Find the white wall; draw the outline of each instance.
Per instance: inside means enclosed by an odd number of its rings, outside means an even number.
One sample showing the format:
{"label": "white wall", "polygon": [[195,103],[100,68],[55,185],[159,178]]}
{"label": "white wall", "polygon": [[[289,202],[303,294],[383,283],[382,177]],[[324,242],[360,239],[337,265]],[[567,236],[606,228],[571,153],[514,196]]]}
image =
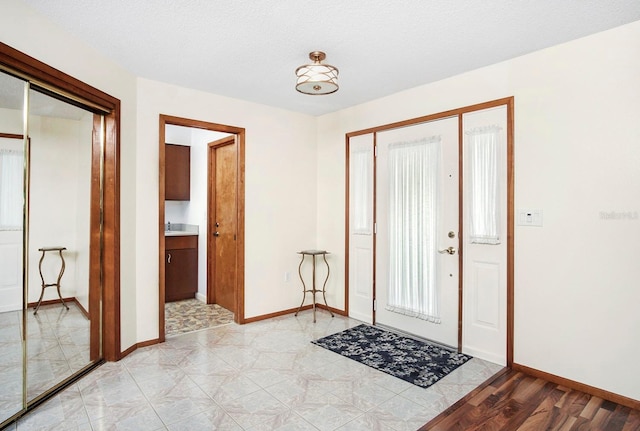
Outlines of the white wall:
{"label": "white wall", "polygon": [[8,109],[0,108],[0,129],[1,133],[23,135],[24,131],[23,124],[23,110]]}
{"label": "white wall", "polygon": [[[345,133],[508,96],[515,96],[515,208],[531,208],[544,210],[544,227],[538,228],[517,226],[515,233],[515,362],[629,397],[640,400],[640,380],[637,376],[637,359],[640,355],[640,290],[638,286],[640,245],[640,125],[640,21],[625,26],[407,91],[318,118],[318,221],[318,243],[338,252],[333,257],[344,269],[344,197]],[[342,295],[344,285],[342,275],[333,279],[331,289]],[[601,213],[621,213],[618,219],[604,219]]]}
{"label": "white wall", "polygon": [[[30,115],[29,132],[31,153],[30,162],[30,202],[28,302],[37,302],[41,292],[41,280],[39,270],[39,261],[42,255],[37,249],[46,246],[63,246],[67,248],[63,253],[66,267],[61,282],[62,297],[76,297],[87,311],[88,309],[89,252],[91,148],[93,115],[87,111],[80,120],[54,118]],[[0,131],[22,134],[22,110],[0,109]],[[43,275],[46,283],[56,283],[61,263],[58,252],[47,252],[42,264]],[[58,295],[54,288],[46,288],[43,300],[57,299]]]}
{"label": "white wall", "polygon": [[135,223],[136,199],[134,183],[136,178],[135,144],[136,110],[136,82],[134,76],[100,54],[82,41],[74,37],[48,20],[21,1],[15,0],[2,1],[2,13],[0,13],[0,41],[120,99],[122,103],[121,121],[121,219],[121,342],[123,351],[139,340],[136,335],[136,289],[135,285],[136,257],[136,238]]}
{"label": "white wall", "polygon": [[284,272],[295,273],[298,261],[297,250],[316,247],[316,171],[315,118],[305,115],[138,78],[138,164],[136,184],[138,198],[137,226],[138,236],[137,261],[146,263],[137,267],[138,336],[141,341],[158,337],[158,146],[158,119],[159,113],[246,128],[245,188],[245,317],[249,318],[299,306],[300,287],[293,277],[289,283],[284,281]]}
{"label": "white wall", "polygon": [[[29,254],[28,302],[37,302],[40,295],[42,282],[39,271],[39,261],[42,255],[38,249],[42,247],[62,246],[68,248],[63,253],[66,268],[61,281],[61,293],[63,297],[77,297],[88,311],[89,237],[92,120],[92,114],[87,113],[83,121],[35,116],[29,117],[30,155],[30,185]],[[56,283],[61,263],[58,252],[47,252],[42,263],[42,271],[45,283]],[[45,288],[44,300],[58,299],[56,288]]]}
{"label": "white wall", "polygon": [[184,223],[195,225],[199,227],[198,250],[198,292],[200,299],[206,301],[207,259],[207,246],[206,242],[207,236],[206,230],[207,220],[207,151],[206,138],[200,139],[194,136],[191,142],[191,170],[190,187],[191,185],[190,200],[187,206],[187,217]]}

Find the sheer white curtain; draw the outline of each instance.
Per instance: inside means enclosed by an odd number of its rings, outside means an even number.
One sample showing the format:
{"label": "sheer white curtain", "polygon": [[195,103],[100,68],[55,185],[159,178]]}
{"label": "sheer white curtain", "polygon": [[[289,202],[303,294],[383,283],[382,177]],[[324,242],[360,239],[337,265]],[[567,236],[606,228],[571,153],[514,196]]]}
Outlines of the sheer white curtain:
{"label": "sheer white curtain", "polygon": [[353,203],[353,213],[349,215],[352,219],[352,225],[353,233],[358,234],[371,234],[373,221],[372,214],[373,204],[371,200],[372,193],[371,189],[373,184],[371,167],[372,149],[357,149],[352,152],[350,156],[350,198]]}
{"label": "sheer white curtain", "polygon": [[415,141],[394,143],[389,146],[389,260],[389,282],[387,310],[416,317],[436,323],[440,323],[437,284],[437,246],[439,217],[440,163],[440,136]]}
{"label": "sheer white curtain", "polygon": [[0,230],[17,230],[22,229],[23,197],[23,152],[18,150],[4,149],[0,149]]}
{"label": "sheer white curtain", "polygon": [[499,136],[500,126],[489,126],[475,129],[466,132],[467,159],[469,176],[468,183],[470,200],[469,205],[469,238],[471,243],[482,244],[500,244],[499,228],[500,224],[499,189]]}

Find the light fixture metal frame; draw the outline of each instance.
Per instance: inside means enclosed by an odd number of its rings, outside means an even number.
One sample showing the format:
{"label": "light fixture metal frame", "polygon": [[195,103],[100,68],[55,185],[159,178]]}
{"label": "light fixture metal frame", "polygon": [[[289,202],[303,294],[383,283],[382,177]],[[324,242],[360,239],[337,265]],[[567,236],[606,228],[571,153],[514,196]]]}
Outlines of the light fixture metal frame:
{"label": "light fixture metal frame", "polygon": [[297,81],[296,86],[296,90],[301,93],[309,95],[325,95],[335,93],[339,88],[337,80],[339,71],[335,66],[320,63],[326,58],[326,54],[321,51],[312,51],[309,56],[313,63],[300,66],[296,70]]}

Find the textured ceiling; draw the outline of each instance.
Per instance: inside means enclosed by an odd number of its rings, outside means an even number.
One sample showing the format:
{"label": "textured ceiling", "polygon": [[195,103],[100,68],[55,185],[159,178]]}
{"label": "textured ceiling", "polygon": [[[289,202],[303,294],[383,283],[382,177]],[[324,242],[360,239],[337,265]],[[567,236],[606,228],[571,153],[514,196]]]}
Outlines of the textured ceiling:
{"label": "textured ceiling", "polygon": [[[604,30],[640,19],[640,0],[325,0],[321,1],[295,0],[25,0],[28,4],[137,76],[315,115],[331,112]],[[295,68],[308,61],[308,53],[314,50],[326,51],[326,62],[340,68],[339,92],[324,96],[307,96],[295,92]]]}

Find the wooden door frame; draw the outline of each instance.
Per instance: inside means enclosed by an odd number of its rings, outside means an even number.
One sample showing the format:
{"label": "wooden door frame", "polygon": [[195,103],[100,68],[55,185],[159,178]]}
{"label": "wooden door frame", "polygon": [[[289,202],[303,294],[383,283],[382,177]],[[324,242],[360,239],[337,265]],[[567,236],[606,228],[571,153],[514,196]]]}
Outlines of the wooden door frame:
{"label": "wooden door frame", "polygon": [[[103,116],[104,150],[101,161],[97,158],[92,158],[92,179],[95,172],[100,172],[100,163],[102,163],[103,194],[102,199],[102,235],[100,244],[95,244],[96,234],[100,228],[100,220],[92,216],[91,227],[90,280],[102,280],[102,355],[106,361],[117,361],[122,357],[121,344],[120,307],[120,111],[120,100],[71,76],[1,42],[0,43],[0,69],[27,81],[47,93],[61,97],[70,103],[82,106]],[[102,254],[95,252],[97,246],[101,246]],[[94,181],[91,192],[93,197],[96,187]],[[95,214],[95,208],[90,211]]]}
{"label": "wooden door frame", "polygon": [[[215,150],[226,145],[231,145],[236,143],[236,135],[230,135],[207,144],[208,181],[207,190],[207,195],[208,199],[207,204],[207,257],[208,266],[207,271],[207,304],[213,304],[216,302],[215,291],[212,280],[215,273],[215,259],[209,257],[214,257],[215,247],[213,237],[211,233],[215,227],[214,213],[216,202],[216,196],[215,189],[217,170],[215,169],[216,163]],[[238,158],[238,148],[236,145],[236,163]],[[237,193],[236,195],[236,209],[238,205]],[[235,314],[238,310],[230,310]],[[236,278],[237,276],[237,261],[236,263]],[[236,309],[239,307],[236,302]]]}
{"label": "wooden door frame", "polygon": [[[349,187],[349,138],[361,135],[373,134],[374,146],[377,142],[377,133],[380,132],[450,117],[458,117],[459,127],[459,184],[462,185],[462,145],[463,131],[461,126],[463,115],[477,111],[502,106],[506,106],[507,116],[507,212],[507,294],[506,303],[507,311],[506,358],[507,367],[511,367],[513,363],[514,335],[514,222],[515,218],[514,197],[514,96],[504,98],[411,119],[348,133],[345,135],[346,145],[345,217],[345,314],[349,315]],[[462,244],[460,244],[458,257],[460,270],[458,292],[458,350],[462,349],[463,284],[462,261]],[[459,196],[459,237],[463,236],[463,227],[462,223],[463,207],[462,196]],[[374,259],[373,266],[374,270],[373,293],[374,302],[376,297],[375,263],[376,255],[376,236],[373,240]],[[374,177],[374,220],[376,207],[375,190],[375,174]],[[372,311],[374,320],[375,325],[375,311]],[[374,158],[374,173],[376,160]]]}
{"label": "wooden door frame", "polygon": [[165,271],[164,264],[165,242],[164,230],[165,220],[165,127],[169,125],[181,126],[231,134],[236,135],[237,139],[237,237],[236,260],[237,264],[236,295],[237,311],[234,315],[234,321],[239,324],[245,323],[244,310],[244,295],[245,217],[245,129],[238,127],[161,114],[159,118],[159,222],[158,226],[159,248],[158,260],[159,264],[159,342],[165,342],[165,303],[164,299],[165,289]]}

